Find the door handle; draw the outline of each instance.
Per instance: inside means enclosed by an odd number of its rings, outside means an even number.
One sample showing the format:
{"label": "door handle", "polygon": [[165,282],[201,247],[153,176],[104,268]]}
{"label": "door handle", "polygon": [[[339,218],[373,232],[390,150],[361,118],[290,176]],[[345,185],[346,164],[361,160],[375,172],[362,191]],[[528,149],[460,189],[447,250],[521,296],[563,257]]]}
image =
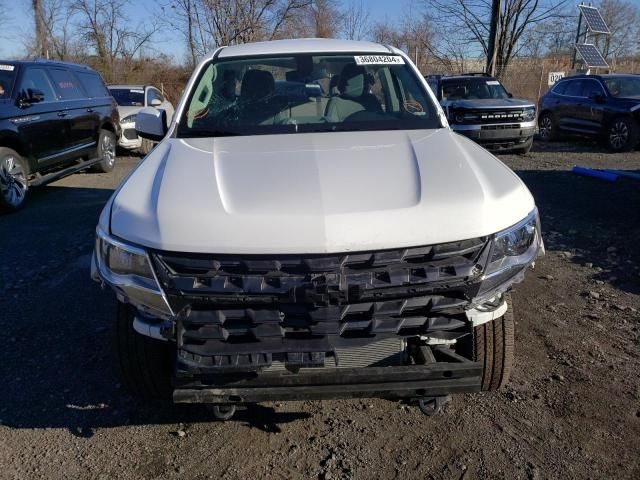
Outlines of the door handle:
{"label": "door handle", "polygon": [[91,108],[87,108],[87,112],[89,113],[93,113],[94,111],[95,110]]}
{"label": "door handle", "polygon": [[64,117],[68,116],[68,113],[64,111],[59,111],[57,114],[58,117]]}

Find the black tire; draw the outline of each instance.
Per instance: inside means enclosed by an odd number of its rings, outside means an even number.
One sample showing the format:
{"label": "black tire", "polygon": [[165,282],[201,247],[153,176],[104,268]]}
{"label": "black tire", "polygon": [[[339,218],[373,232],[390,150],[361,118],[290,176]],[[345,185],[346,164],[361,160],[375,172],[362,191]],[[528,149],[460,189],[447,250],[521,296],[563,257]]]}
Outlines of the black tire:
{"label": "black tire", "polygon": [[540,139],[546,142],[557,141],[559,137],[558,127],[555,119],[552,113],[546,112],[539,117],[538,122],[538,127],[539,135]]}
{"label": "black tire", "polygon": [[514,150],[514,153],[521,155],[525,155],[529,153],[533,145],[533,137],[528,140],[520,147]]}
{"label": "black tire", "polygon": [[100,130],[97,152],[97,157],[103,159],[93,167],[92,170],[103,173],[108,173],[112,171],[115,165],[116,157],[116,147],[117,143],[115,134],[113,132],[106,130]]}
{"label": "black tire", "polygon": [[0,147],[0,209],[4,211],[11,212],[19,210],[25,203],[28,193],[28,169],[27,162],[15,151],[6,147]]}
{"label": "black tire", "polygon": [[640,134],[637,122],[630,118],[618,117],[613,120],[609,125],[606,134],[606,142],[609,149],[614,152],[627,152],[633,150],[637,145]]}
{"label": "black tire", "polygon": [[155,145],[151,140],[144,138],[142,138],[141,142],[141,146],[138,151],[141,155],[145,156],[149,154],[153,149]]}
{"label": "black tire", "polygon": [[123,384],[133,395],[148,400],[170,400],[173,389],[172,379],[174,351],[173,344],[150,338],[139,334],[133,328],[133,322],[135,314],[134,308],[118,301],[114,339],[114,347],[117,364]]}
{"label": "black tire", "polygon": [[508,383],[513,364],[514,352],[514,317],[510,293],[506,293],[505,298],[508,309],[504,316],[474,328],[473,335],[473,360],[483,364],[482,391],[492,391],[500,389]]}

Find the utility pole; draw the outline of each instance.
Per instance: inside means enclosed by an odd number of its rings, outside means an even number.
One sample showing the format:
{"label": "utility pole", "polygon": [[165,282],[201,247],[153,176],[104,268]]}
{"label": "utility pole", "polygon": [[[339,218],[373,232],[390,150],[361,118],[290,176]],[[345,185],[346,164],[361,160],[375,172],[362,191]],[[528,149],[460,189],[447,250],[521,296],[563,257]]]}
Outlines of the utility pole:
{"label": "utility pole", "polygon": [[578,25],[573,52],[572,59],[571,70],[575,69],[577,58],[577,50],[576,45],[578,45],[581,36],[582,36],[581,32],[582,28],[582,10],[580,10]]}
{"label": "utility pole", "polygon": [[486,73],[491,76],[495,76],[496,68],[498,26],[500,21],[501,9],[501,0],[492,0],[492,5],[490,29],[487,53]]}

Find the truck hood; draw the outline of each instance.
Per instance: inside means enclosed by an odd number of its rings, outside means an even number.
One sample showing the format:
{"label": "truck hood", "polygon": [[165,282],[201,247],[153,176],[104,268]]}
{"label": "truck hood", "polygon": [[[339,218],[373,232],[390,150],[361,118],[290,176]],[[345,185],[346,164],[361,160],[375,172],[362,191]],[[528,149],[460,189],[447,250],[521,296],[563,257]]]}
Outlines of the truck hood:
{"label": "truck hood", "polygon": [[111,233],[124,240],[154,249],[182,252],[254,254],[285,253],[326,253],[384,249],[443,243],[488,235],[515,224],[534,209],[534,200],[520,179],[500,161],[473,142],[446,129],[423,131],[343,132],[186,139],[167,138],[133,171],[114,196],[110,226]]}
{"label": "truck hood", "polygon": [[463,100],[446,100],[442,102],[443,106],[456,107],[454,108],[477,109],[502,109],[511,108],[534,107],[533,103],[527,100],[510,98],[505,99],[485,99]]}

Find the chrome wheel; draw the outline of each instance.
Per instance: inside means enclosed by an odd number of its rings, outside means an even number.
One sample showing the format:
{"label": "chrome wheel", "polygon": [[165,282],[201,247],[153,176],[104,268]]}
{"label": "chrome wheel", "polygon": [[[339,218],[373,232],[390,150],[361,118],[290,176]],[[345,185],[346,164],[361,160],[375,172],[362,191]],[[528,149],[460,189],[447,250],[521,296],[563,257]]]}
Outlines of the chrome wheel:
{"label": "chrome wheel", "polygon": [[627,144],[629,140],[629,134],[630,136],[629,128],[626,122],[621,120],[616,120],[612,126],[609,133],[609,143],[611,147],[615,150],[620,150],[624,148]]}
{"label": "chrome wheel", "polygon": [[114,165],[116,156],[116,147],[114,139],[109,135],[103,135],[101,143],[101,149],[103,161],[106,166],[110,168]]}
{"label": "chrome wheel", "polygon": [[24,201],[28,187],[27,176],[20,161],[14,155],[6,155],[0,162],[0,193],[5,203],[11,207],[16,208],[20,206]]}
{"label": "chrome wheel", "polygon": [[551,117],[549,115],[545,115],[540,119],[539,124],[539,133],[541,138],[546,140],[550,138],[553,126]]}

